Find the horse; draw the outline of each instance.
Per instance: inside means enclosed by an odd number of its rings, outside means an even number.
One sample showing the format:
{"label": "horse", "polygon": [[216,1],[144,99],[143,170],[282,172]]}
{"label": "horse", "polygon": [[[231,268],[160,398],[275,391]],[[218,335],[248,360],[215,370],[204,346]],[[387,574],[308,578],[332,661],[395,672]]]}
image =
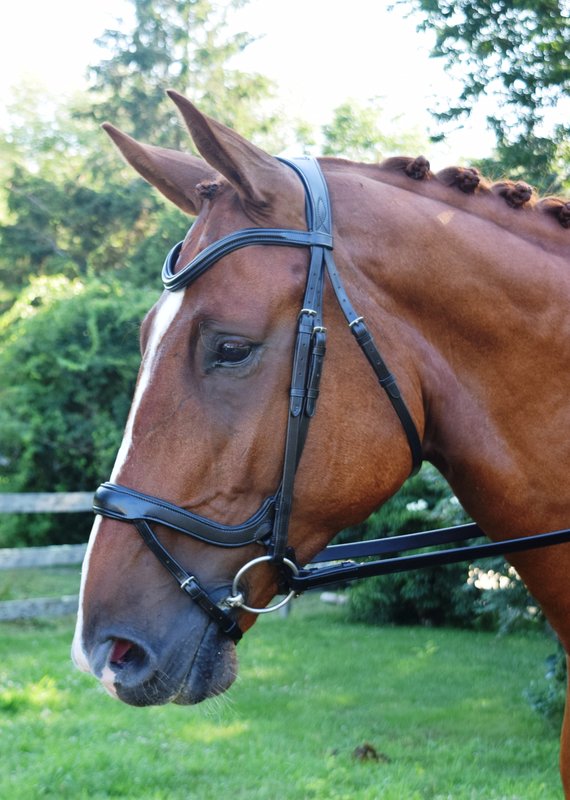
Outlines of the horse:
{"label": "horse", "polygon": [[[194,220],[184,240],[170,251],[162,271],[166,289],[141,324],[142,360],[132,405],[111,478],[95,495],[96,518],[84,562],[72,656],[78,668],[94,674],[112,696],[132,705],[193,704],[227,690],[237,675],[236,643],[279,592],[288,590],[338,531],[362,521],[397,491],[423,458],[439,469],[472,519],[496,542],[564,528],[569,519],[570,419],[570,203],[558,197],[540,198],[524,182],[491,183],[470,168],[452,167],[434,174],[425,158],[392,158],[375,165],[327,157],[286,162],[270,155],[198,109],[182,95],[168,91],[188,129],[199,156],[138,142],[107,122],[104,128],[133,169]],[[543,610],[568,654],[570,650],[570,544],[513,554],[510,560]],[[570,713],[563,722],[560,764],[566,797],[570,799]]]}

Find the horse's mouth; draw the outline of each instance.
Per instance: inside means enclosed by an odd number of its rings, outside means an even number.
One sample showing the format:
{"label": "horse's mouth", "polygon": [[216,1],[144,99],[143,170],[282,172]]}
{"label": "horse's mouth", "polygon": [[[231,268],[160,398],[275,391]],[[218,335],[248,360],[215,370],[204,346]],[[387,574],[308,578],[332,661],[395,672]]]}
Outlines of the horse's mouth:
{"label": "horse's mouth", "polygon": [[235,643],[220,633],[216,625],[210,623],[207,628],[185,680],[180,686],[180,690],[172,702],[182,705],[196,704],[204,700],[218,695],[226,691],[236,679],[238,663]]}
{"label": "horse's mouth", "polygon": [[127,704],[139,707],[172,703],[187,705],[195,704],[225,692],[237,677],[237,659],[235,643],[220,633],[216,625],[210,623],[206,626],[193,658],[189,664],[184,657],[189,645],[181,641],[159,660],[132,642],[115,639],[105,665],[99,672],[100,680],[111,695]]}

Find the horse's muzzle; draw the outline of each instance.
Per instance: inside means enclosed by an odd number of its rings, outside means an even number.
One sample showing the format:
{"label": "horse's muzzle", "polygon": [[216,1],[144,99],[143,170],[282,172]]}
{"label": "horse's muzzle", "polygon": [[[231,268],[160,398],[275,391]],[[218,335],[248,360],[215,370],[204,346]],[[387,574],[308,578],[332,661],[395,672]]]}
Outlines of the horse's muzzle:
{"label": "horse's muzzle", "polygon": [[100,681],[109,694],[125,703],[135,706],[161,705],[171,702],[182,704],[195,704],[226,691],[233,682],[237,673],[237,661],[234,643],[220,632],[215,624],[208,621],[200,631],[194,625],[183,631],[178,625],[175,635],[170,640],[162,638],[158,641],[132,636],[123,631],[121,636],[104,635],[97,643],[89,648],[84,664]]}

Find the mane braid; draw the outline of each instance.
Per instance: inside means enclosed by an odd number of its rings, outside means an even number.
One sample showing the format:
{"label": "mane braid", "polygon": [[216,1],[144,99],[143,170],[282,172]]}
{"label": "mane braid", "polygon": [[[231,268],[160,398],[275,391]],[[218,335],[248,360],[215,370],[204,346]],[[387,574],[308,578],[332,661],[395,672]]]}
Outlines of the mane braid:
{"label": "mane braid", "polygon": [[378,164],[377,168],[384,172],[403,173],[416,181],[434,182],[459,191],[465,194],[494,195],[503,199],[508,206],[514,209],[521,209],[534,211],[554,217],[563,228],[570,229],[570,201],[559,197],[546,197],[541,199],[533,188],[524,181],[501,180],[493,183],[479,174],[477,169],[468,167],[450,166],[434,174],[431,170],[429,162],[423,155],[416,158],[404,157],[391,157]]}
{"label": "mane braid", "polygon": [[570,228],[570,201],[564,201],[563,199],[555,197],[547,197],[538,201],[536,206],[538,210],[544,213],[553,215],[564,228]]}

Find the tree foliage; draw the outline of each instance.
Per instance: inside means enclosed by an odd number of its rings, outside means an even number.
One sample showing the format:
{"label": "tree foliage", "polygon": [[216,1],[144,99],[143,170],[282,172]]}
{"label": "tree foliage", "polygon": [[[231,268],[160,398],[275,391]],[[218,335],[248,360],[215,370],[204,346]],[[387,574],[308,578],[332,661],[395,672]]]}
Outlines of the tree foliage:
{"label": "tree foliage", "polygon": [[144,182],[123,165],[102,131],[90,119],[77,117],[77,100],[74,107],[59,108],[56,115],[43,125],[27,126],[35,96],[26,91],[13,110],[12,126],[0,136],[0,148],[9,153],[10,169],[6,178],[7,190],[4,201],[4,213],[0,220],[0,311],[7,308],[32,278],[57,274],[82,279],[117,273],[139,286],[155,279],[165,253],[173,240],[181,237],[188,225],[187,217],[163,200]]}
{"label": "tree foliage", "polygon": [[202,110],[228,125],[238,128],[242,134],[255,138],[275,131],[277,121],[274,116],[260,112],[271,93],[272,83],[261,74],[245,73],[233,67],[232,60],[254,40],[246,31],[227,36],[228,15],[245,4],[248,0],[226,0],[222,3],[215,3],[210,0],[132,0],[135,20],[133,30],[107,30],[98,42],[111,52],[111,56],[92,68],[95,118],[101,121],[108,118],[120,126],[124,123],[135,138],[142,138],[154,144],[178,148],[189,145],[188,138],[172,111],[172,105],[164,93],[167,88],[173,88],[196,102]]}
{"label": "tree foliage", "polygon": [[[397,121],[390,126],[383,117],[382,110],[379,104],[372,100],[366,107],[353,100],[346,100],[334,109],[331,122],[323,126],[322,130],[324,139],[323,154],[364,161],[375,162],[390,155],[412,152],[417,155],[425,146],[425,142],[417,132],[402,130]],[[390,127],[397,130],[389,132]]]}
{"label": "tree foliage", "polygon": [[77,97],[70,107],[57,109],[50,120],[33,112],[47,103],[28,86],[11,110],[13,123],[0,138],[0,152],[4,152],[11,167],[5,176],[10,188],[0,223],[0,279],[3,285],[0,304],[8,305],[33,275],[63,274],[71,278],[119,271],[138,286],[156,275],[168,246],[187,229],[187,219],[125,166],[96,123],[108,118],[143,140],[173,148],[189,146],[190,140],[164,90],[170,86],[194,98],[217,118],[239,127],[244,135],[263,136],[276,127],[274,118],[253,111],[270,93],[270,82],[260,76],[241,73],[231,67],[231,59],[252,40],[246,33],[224,38],[228,13],[244,4],[244,0],[228,0],[220,5],[207,0],[152,0],[132,0],[135,18],[133,30],[108,30],[100,40],[111,52],[110,57],[93,67],[89,99]]}
{"label": "tree foliage", "polygon": [[445,58],[449,71],[462,82],[463,87],[454,103],[445,109],[442,102],[436,112],[438,121],[449,122],[469,114],[476,102],[487,94],[492,95],[498,104],[498,111],[489,115],[488,120],[497,137],[499,163],[505,164],[512,171],[523,171],[542,188],[552,191],[558,183],[568,179],[569,165],[567,159],[561,174],[560,149],[567,140],[570,130],[563,108],[570,86],[570,4],[566,0],[427,0],[401,0],[403,4],[418,10],[424,19],[420,27],[435,32],[434,56]]}
{"label": "tree foliage", "polygon": [[[476,617],[475,608],[480,594],[467,584],[468,566],[460,563],[378,577],[356,584],[350,591],[350,606],[353,619],[376,624],[431,624],[436,625],[453,624],[469,626]],[[462,523],[468,518],[440,474],[432,467],[426,464],[418,475],[408,480],[402,489],[365,523],[343,533],[343,539],[363,538],[368,539],[408,533]]]}
{"label": "tree foliage", "polygon": [[568,675],[567,670],[567,657],[559,641],[556,650],[547,658],[543,675],[529,686],[525,693],[526,698],[532,708],[549,722],[556,730],[560,730],[564,715],[566,702]]}

